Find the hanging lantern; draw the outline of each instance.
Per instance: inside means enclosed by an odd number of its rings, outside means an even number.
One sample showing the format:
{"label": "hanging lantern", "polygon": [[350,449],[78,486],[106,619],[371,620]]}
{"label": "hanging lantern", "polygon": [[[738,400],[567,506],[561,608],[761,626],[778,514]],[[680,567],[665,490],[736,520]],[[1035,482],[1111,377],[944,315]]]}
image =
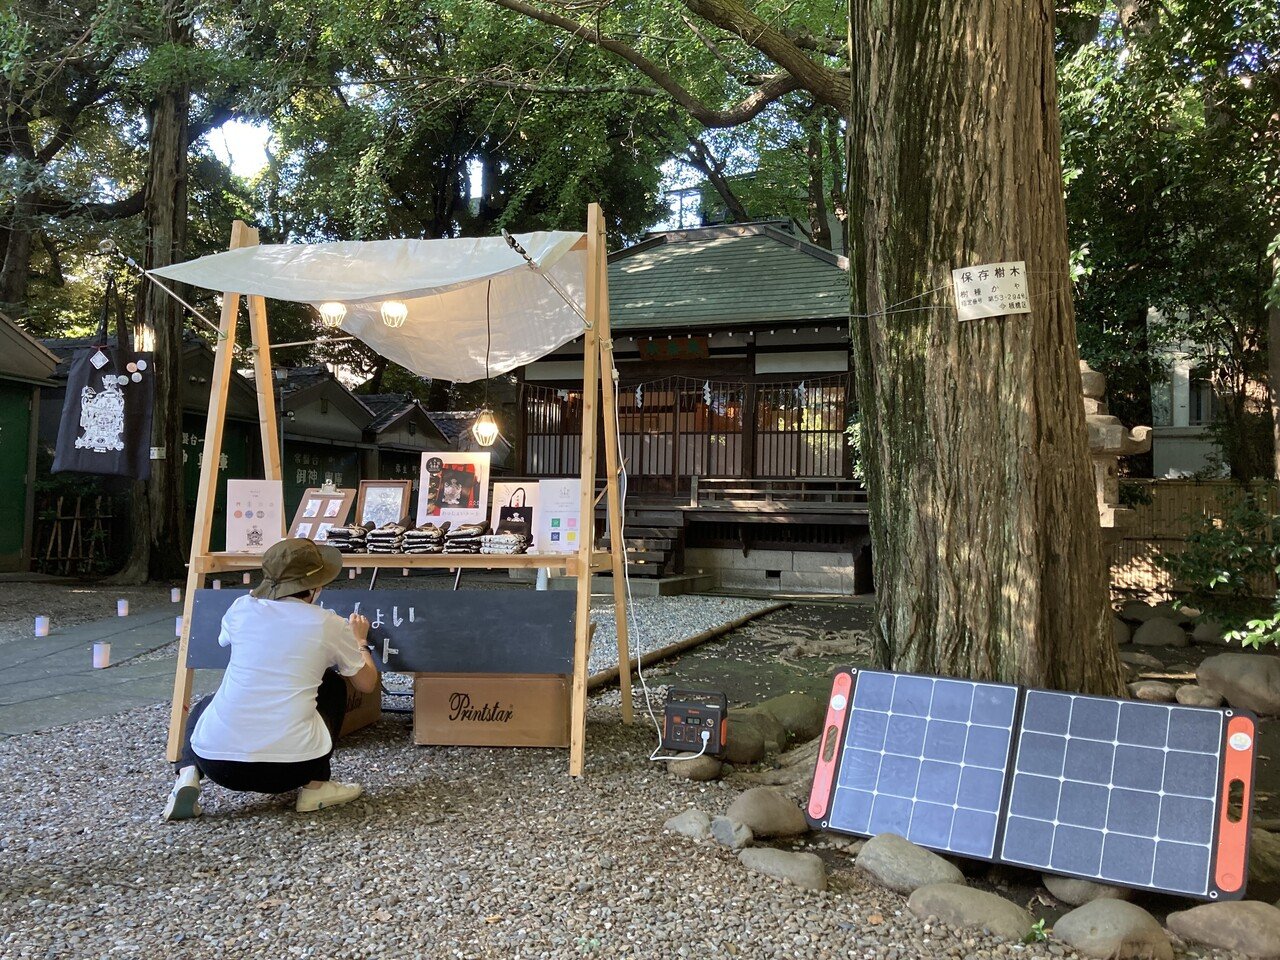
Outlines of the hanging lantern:
{"label": "hanging lantern", "polygon": [[407,318],[408,310],[407,305],[401,301],[392,300],[383,302],[380,309],[381,316],[385,325],[392,328],[397,328],[403,325]]}
{"label": "hanging lantern", "polygon": [[487,408],[481,410],[472,426],[472,434],[476,442],[483,447],[491,447],[496,441],[499,435],[499,428],[492,412]]}
{"label": "hanging lantern", "polygon": [[332,301],[323,303],[318,308],[322,322],[326,327],[335,328],[340,327],[347,313],[346,305],[340,302]]}

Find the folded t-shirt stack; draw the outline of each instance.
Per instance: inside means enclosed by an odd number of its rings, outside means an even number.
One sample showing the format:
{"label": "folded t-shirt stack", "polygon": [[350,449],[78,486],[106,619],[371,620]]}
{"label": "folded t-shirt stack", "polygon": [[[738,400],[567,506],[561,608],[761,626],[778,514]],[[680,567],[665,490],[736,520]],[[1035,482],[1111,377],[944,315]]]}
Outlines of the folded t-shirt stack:
{"label": "folded t-shirt stack", "polygon": [[427,523],[415,529],[406,531],[403,538],[403,553],[416,555],[431,554],[438,554],[444,552],[444,541],[446,533],[449,529],[450,523],[446,521],[438,525],[433,523]]}
{"label": "folded t-shirt stack", "polygon": [[367,546],[366,538],[371,528],[357,523],[334,527],[329,530],[327,543],[345,554],[366,552]]}
{"label": "folded t-shirt stack", "polygon": [[524,534],[505,533],[482,535],[480,553],[487,555],[517,555],[526,553],[531,539]]}
{"label": "folded t-shirt stack", "polygon": [[444,539],[444,554],[477,554],[481,552],[482,536],[488,528],[488,524],[484,522],[470,524],[463,524],[447,532]]}
{"label": "folded t-shirt stack", "polygon": [[402,553],[403,536],[407,528],[402,524],[391,522],[380,526],[370,532],[367,537],[368,549],[369,553]]}

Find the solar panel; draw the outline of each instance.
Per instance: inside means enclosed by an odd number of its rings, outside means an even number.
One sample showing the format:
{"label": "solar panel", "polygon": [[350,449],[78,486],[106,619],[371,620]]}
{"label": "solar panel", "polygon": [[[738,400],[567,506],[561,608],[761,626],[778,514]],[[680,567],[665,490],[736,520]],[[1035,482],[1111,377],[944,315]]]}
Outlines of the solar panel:
{"label": "solar panel", "polygon": [[1026,691],[1000,860],[1093,880],[1213,899],[1232,890],[1215,881],[1215,842],[1223,794],[1223,747],[1231,712],[1037,690]]}
{"label": "solar panel", "polygon": [[808,814],[823,827],[864,835],[895,833],[925,847],[987,859],[994,856],[1018,697],[1017,686],[865,670],[839,674],[829,716],[822,752],[829,775],[811,796]]}
{"label": "solar panel", "polygon": [[893,832],[931,849],[1122,885],[1213,899],[1244,896],[1256,726],[1248,712],[1187,707],[1021,688],[1017,686],[868,670],[842,669],[836,673],[806,814],[814,827],[867,836]]}

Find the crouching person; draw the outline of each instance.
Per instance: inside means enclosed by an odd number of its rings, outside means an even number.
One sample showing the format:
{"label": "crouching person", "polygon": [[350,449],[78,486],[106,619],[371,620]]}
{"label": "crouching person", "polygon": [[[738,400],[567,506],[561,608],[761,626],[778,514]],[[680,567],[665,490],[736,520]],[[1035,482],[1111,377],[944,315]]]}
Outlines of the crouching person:
{"label": "crouching person", "polygon": [[219,643],[230,648],[230,661],[217,692],[194,705],[189,714],[182,756],[176,765],[178,778],[163,812],[166,821],[198,817],[201,782],[205,778],[229,790],[274,794],[297,790],[296,809],[304,813],[347,803],[361,795],[361,785],[331,780],[331,756],[343,722],[347,700],[344,676],[362,693],[374,693],[380,682],[367,642],[369,620],[354,613],[348,620],[315,604],[322,589],[340,573],[343,558],[337,549],[292,537],[269,547],[262,560],[263,580],[253,592],[234,601],[222,620]]}

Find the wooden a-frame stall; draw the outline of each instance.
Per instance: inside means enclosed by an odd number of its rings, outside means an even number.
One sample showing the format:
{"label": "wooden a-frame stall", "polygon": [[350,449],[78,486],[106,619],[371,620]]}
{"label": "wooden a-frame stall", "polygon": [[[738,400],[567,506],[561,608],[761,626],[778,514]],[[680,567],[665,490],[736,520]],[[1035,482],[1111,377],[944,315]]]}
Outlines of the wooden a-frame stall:
{"label": "wooden a-frame stall", "polygon": [[[620,463],[617,432],[608,425],[616,423],[613,348],[609,325],[606,230],[600,205],[592,203],[588,210],[586,242],[585,311],[580,514],[585,532],[576,553],[553,555],[458,555],[344,554],[344,567],[505,569],[524,568],[561,569],[578,580],[570,711],[570,775],[582,776],[585,756],[585,719],[591,630],[590,619],[591,578],[594,571],[612,570],[623,721],[633,723],[624,546],[616,531],[621,529]],[[259,569],[261,556],[210,551],[211,530],[230,381],[234,373],[236,327],[241,294],[230,291],[223,294],[198,490],[167,744],[167,758],[178,760],[192,692],[193,670],[186,665],[195,593],[212,574]],[[283,479],[265,298],[247,296],[265,480]],[[610,551],[596,551],[594,536],[597,416],[604,416],[605,499]],[[258,231],[238,220],[232,227],[230,250],[258,245]]]}

